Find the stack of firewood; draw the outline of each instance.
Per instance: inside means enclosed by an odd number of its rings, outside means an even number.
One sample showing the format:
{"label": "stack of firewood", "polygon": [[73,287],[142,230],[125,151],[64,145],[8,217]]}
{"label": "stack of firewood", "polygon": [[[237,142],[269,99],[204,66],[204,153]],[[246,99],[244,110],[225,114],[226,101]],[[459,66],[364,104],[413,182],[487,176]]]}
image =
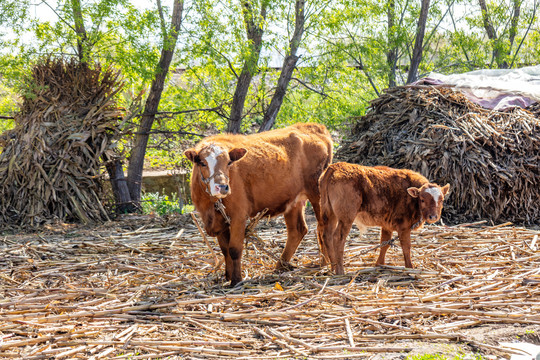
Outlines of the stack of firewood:
{"label": "stack of firewood", "polygon": [[108,68],[102,70],[98,64],[91,66],[74,61],[56,60],[45,60],[33,68],[25,90],[22,95],[23,99],[19,113],[15,117],[16,126],[4,138],[5,142],[0,158],[0,226],[34,226],[51,220],[91,222],[108,218],[102,202],[103,163],[117,156],[115,148],[121,134],[120,127],[121,113],[114,98],[122,86],[118,71]]}

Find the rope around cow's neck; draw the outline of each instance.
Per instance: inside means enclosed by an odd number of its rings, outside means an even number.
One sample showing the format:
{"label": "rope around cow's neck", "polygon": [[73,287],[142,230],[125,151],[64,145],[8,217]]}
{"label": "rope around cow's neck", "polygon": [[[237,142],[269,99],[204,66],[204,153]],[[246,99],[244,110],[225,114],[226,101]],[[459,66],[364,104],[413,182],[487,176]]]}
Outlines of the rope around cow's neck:
{"label": "rope around cow's neck", "polygon": [[[227,215],[225,206],[224,205],[221,198],[218,198],[213,195],[212,194],[210,190],[210,181],[215,177],[217,173],[216,172],[209,177],[207,178],[204,177],[200,168],[199,166],[199,174],[201,178],[201,180],[205,185],[205,190],[208,195],[212,198],[216,198],[217,199],[214,205],[215,210],[219,212],[223,217],[225,221],[229,226],[231,222],[231,218]],[[227,181],[230,180],[228,176],[224,174],[225,178],[226,176]]]}

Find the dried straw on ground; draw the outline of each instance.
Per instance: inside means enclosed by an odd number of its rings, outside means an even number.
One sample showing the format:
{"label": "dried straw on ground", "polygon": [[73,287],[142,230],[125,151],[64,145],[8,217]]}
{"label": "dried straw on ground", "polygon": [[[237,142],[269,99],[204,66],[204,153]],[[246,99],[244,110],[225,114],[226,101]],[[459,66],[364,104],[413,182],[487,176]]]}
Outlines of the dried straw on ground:
{"label": "dried straw on ground", "polygon": [[4,136],[4,146],[0,159],[0,227],[16,225],[32,226],[54,219],[89,222],[108,218],[101,202],[101,170],[104,156],[115,158],[114,148],[120,135],[119,126],[120,113],[113,97],[121,88],[119,74],[111,69],[94,68],[74,61],[48,60],[33,67],[20,111],[15,117],[16,127]]}
{"label": "dried straw on ground", "polygon": [[[540,341],[536,336],[540,328],[540,232],[507,225],[492,227],[458,227],[430,226],[413,234],[413,259],[416,269],[404,269],[400,248],[389,250],[387,268],[372,268],[378,252],[369,250],[377,243],[378,232],[373,228],[363,237],[354,231],[347,246],[344,276],[334,276],[325,269],[318,268],[318,251],[313,228],[302,243],[295,258],[298,269],[280,274],[273,273],[274,258],[280,255],[286,236],[283,222],[274,222],[271,227],[259,226],[257,240],[248,242],[243,261],[245,281],[233,290],[223,285],[223,265],[216,270],[214,257],[189,218],[180,223],[154,224],[141,217],[131,217],[130,222],[115,222],[96,229],[76,229],[32,235],[6,236],[0,243],[0,358],[49,359],[136,359],[223,358],[256,359],[302,358],[341,359],[345,358],[398,359],[404,354],[447,352],[508,358],[513,351],[499,347],[498,341]],[[214,238],[208,241],[215,254],[220,252]]]}
{"label": "dried straw on ground", "polygon": [[[364,165],[383,165],[400,168],[409,168],[420,172],[431,180],[442,184],[450,183],[452,187],[444,212],[445,218],[453,223],[488,219],[496,223],[508,221],[527,224],[540,223],[540,135],[540,119],[527,110],[517,109],[507,112],[489,111],[471,102],[462,94],[444,86],[433,86],[417,85],[389,89],[380,97],[372,102],[369,112],[355,126],[350,137],[337,152],[336,159]],[[537,106],[530,110],[538,112]]]}

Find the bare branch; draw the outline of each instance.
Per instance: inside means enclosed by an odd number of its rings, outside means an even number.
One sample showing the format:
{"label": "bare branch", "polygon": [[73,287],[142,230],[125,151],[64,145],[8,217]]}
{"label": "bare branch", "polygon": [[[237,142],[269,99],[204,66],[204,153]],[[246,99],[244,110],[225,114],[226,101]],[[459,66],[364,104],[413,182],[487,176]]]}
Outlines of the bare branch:
{"label": "bare branch", "polygon": [[41,3],[44,4],[52,10],[61,22],[62,22],[70,28],[75,32],[76,32],[75,28],[69,23],[50,5],[44,0],[42,0]]}
{"label": "bare branch", "polygon": [[348,28],[347,29],[348,35],[349,35],[355,47],[356,47],[360,57],[356,58],[356,57],[346,50],[344,50],[357,64],[364,73],[370,83],[370,84],[374,90],[377,96],[381,96],[372,78],[366,68],[364,67],[361,55],[360,56],[360,51],[358,48],[358,43],[356,40],[355,35],[350,32]]}
{"label": "bare branch", "polygon": [[511,23],[509,31],[509,43],[510,41],[509,51],[511,51],[517,32],[518,22],[519,20],[522,0],[513,0],[513,13],[511,19]]}
{"label": "bare branch", "polygon": [[327,98],[333,99],[332,97],[327,94],[316,89],[310,86],[298,78],[292,77],[291,80],[295,80],[296,81],[309,90],[314,92],[326,98],[329,97]]}
{"label": "bare branch", "polygon": [[161,0],[156,0],[157,5],[159,14],[161,27],[162,35],[164,39],[168,37],[167,33],[166,24],[164,16],[163,9],[161,4]]}
{"label": "bare branch", "polygon": [[536,0],[534,4],[533,13],[530,20],[527,30],[523,36],[518,47],[515,52],[510,65],[510,68],[514,65],[515,61],[523,43],[527,36],[531,28],[533,23],[536,18],[536,12],[539,5],[539,1],[537,0]]}

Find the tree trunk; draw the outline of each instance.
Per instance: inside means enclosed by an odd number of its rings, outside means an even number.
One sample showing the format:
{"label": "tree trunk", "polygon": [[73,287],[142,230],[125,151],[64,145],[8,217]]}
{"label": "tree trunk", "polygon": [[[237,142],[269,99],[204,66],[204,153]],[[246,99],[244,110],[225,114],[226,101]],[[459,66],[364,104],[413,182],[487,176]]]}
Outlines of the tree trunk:
{"label": "tree trunk", "polygon": [[[522,0],[513,0],[513,11],[510,28],[509,31],[509,46],[507,55],[511,55],[513,45],[517,34],[518,24],[519,20]],[[505,60],[506,65],[508,65],[506,61]]]}
{"label": "tree trunk", "polygon": [[183,5],[183,0],[174,0],[173,11],[170,28],[168,34],[163,34],[164,42],[159,62],[156,68],[155,76],[147,99],[139,127],[131,153],[129,161],[128,172],[128,187],[132,202],[137,205],[140,203],[141,195],[142,175],[144,162],[144,158],[150,133],[160,101],[166,78],[174,52],[182,19]]}
{"label": "tree trunk", "polygon": [[492,50],[492,63],[494,60],[498,68],[505,67],[502,65],[501,54],[501,47],[500,49],[501,44],[496,33],[496,31],[492,23],[487,7],[485,0],[478,0],[481,10],[484,27],[488,36],[488,37],[492,44],[493,49]]}
{"label": "tree trunk", "polygon": [[247,95],[253,76],[256,72],[262,46],[263,24],[266,18],[267,1],[263,0],[258,21],[256,21],[253,9],[250,0],[242,0],[244,22],[246,27],[247,37],[250,42],[250,53],[243,66],[242,71],[239,77],[233,98],[227,132],[234,133],[239,133],[241,127],[243,111]]}
{"label": "tree trunk", "polygon": [[132,203],[126,179],[125,179],[121,161],[119,160],[113,160],[107,161],[107,159],[104,159],[106,163],[106,169],[109,175],[109,177],[116,204],[115,213],[130,213],[136,211],[137,207]]}
{"label": "tree trunk", "polygon": [[263,122],[259,130],[259,132],[267,131],[271,129],[275,122],[275,120],[282,104],[287,88],[292,76],[292,74],[295,68],[298,57],[294,55],[290,55],[285,58],[280,76],[278,80],[278,84],[275,92],[268,108],[265,112]]}
{"label": "tree trunk", "polygon": [[391,88],[396,86],[396,70],[398,50],[396,45],[395,28],[395,0],[389,0],[388,3],[387,16],[388,22],[387,39],[389,48],[387,54],[388,80],[388,87]]}
{"label": "tree trunk", "polygon": [[423,42],[428,13],[430,4],[430,0],[422,0],[420,14],[417,29],[416,37],[413,52],[410,69],[408,74],[407,83],[411,83],[417,79],[417,75],[418,69],[422,59],[423,47]]}
{"label": "tree trunk", "polygon": [[245,102],[252,78],[253,78],[253,74],[250,68],[249,64],[245,63],[243,67],[242,71],[238,79],[231,107],[231,111],[227,129],[227,132],[234,133],[239,133],[241,128],[243,108],[244,108]]}
{"label": "tree trunk", "polygon": [[277,87],[269,106],[265,112],[263,122],[259,130],[259,132],[270,130],[273,126],[281,106],[294,70],[297,62],[299,58],[296,54],[302,38],[304,30],[305,17],[304,12],[305,4],[305,0],[297,0],[295,6],[295,27],[292,39],[289,44],[289,55],[285,57],[282,68]]}
{"label": "tree trunk", "polygon": [[75,25],[75,29],[77,40],[77,51],[80,62],[84,64],[88,62],[88,54],[89,52],[87,40],[88,40],[86,29],[85,29],[80,0],[71,0],[74,21]]}

